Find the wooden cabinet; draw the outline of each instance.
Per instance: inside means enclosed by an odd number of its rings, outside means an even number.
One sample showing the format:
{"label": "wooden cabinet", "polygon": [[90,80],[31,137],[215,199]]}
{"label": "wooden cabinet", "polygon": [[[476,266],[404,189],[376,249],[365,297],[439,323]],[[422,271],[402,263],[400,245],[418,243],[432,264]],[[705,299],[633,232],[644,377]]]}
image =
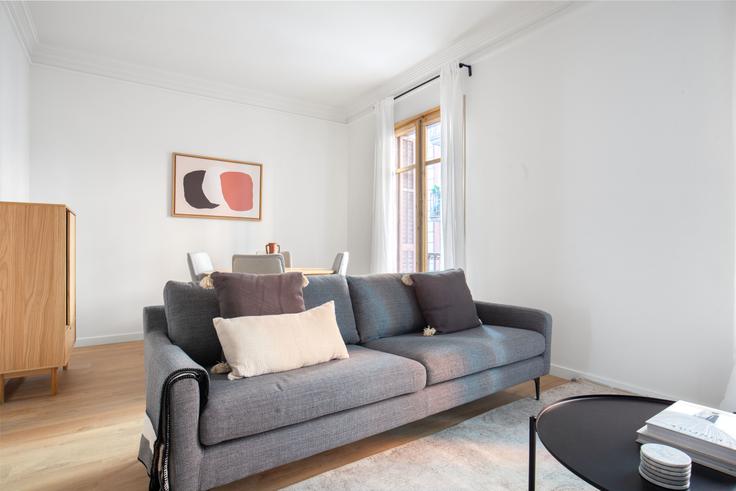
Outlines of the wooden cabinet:
{"label": "wooden cabinet", "polygon": [[4,387],[6,379],[45,374],[51,375],[51,393],[56,394],[56,376],[59,368],[66,368],[76,336],[76,215],[64,205],[0,202],[0,402],[4,402]]}

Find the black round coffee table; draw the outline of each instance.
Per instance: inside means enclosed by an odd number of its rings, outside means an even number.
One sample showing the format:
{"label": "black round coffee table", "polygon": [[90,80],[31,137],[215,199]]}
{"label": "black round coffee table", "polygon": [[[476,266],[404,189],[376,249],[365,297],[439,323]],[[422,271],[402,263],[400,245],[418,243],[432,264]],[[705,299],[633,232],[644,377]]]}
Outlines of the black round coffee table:
{"label": "black round coffee table", "polygon": [[[664,490],[640,477],[638,470],[640,459],[640,445],[636,442],[637,430],[644,425],[645,421],[670,405],[672,401],[645,397],[622,395],[590,395],[567,398],[547,406],[535,417],[530,418],[529,490],[534,489],[536,444],[535,432],[548,451],[562,464],[580,478],[599,489],[636,491],[641,490]],[[736,478],[697,464],[693,463],[690,490],[736,490]]]}

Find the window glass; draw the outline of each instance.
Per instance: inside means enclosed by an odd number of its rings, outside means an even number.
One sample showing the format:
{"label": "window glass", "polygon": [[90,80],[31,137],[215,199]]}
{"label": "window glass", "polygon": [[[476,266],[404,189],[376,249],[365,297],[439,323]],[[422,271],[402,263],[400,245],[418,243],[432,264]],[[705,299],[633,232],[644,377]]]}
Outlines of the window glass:
{"label": "window glass", "polygon": [[427,212],[425,244],[426,258],[426,271],[436,271],[440,270],[441,234],[441,163],[437,163],[426,166],[425,171],[425,195],[427,198]]}
{"label": "window glass", "polygon": [[399,230],[398,236],[399,244],[398,251],[399,249],[398,267],[400,272],[404,273],[416,271],[416,201],[417,197],[415,188],[416,170],[412,169],[399,174],[398,178],[399,192],[398,206],[399,212],[399,218],[398,222]]}
{"label": "window glass", "polygon": [[426,125],[426,131],[425,160],[428,161],[441,158],[441,125],[439,121]]}
{"label": "window glass", "polygon": [[399,168],[410,166],[415,164],[416,154],[415,148],[416,142],[416,134],[415,130],[399,136],[398,141],[399,158],[397,163]]}

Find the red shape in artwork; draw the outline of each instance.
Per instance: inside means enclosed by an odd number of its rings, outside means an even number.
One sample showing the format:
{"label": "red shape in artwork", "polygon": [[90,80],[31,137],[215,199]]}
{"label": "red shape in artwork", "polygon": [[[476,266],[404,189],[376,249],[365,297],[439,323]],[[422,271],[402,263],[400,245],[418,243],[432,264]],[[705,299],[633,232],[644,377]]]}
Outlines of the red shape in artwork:
{"label": "red shape in artwork", "polygon": [[253,209],[253,181],[250,175],[240,172],[223,172],[220,176],[222,190],[224,199],[230,208],[235,211],[247,211]]}

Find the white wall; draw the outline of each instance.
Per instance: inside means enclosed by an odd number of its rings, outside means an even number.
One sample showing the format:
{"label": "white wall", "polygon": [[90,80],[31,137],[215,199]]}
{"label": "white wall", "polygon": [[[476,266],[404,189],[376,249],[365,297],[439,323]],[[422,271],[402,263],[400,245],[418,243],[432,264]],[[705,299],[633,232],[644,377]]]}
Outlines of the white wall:
{"label": "white wall", "polygon": [[348,162],[348,188],[347,199],[348,221],[347,227],[348,237],[347,242],[350,253],[349,274],[366,274],[370,272],[370,255],[372,221],[374,148],[375,120],[371,113],[351,122],[348,126],[349,157]]}
{"label": "white wall", "polygon": [[24,50],[17,37],[6,9],[0,5],[0,201],[27,201],[29,191],[29,128],[28,105],[29,63]]}
{"label": "white wall", "polygon": [[395,101],[394,110],[394,118],[396,122],[402,121],[411,118],[429,110],[439,106],[440,100],[440,87],[439,78],[411,92]]}
{"label": "white wall", "polygon": [[[734,176],[731,124],[731,90],[734,31],[734,3],[625,2],[584,4],[481,58],[465,60],[473,63],[473,77],[467,79],[467,119],[468,191],[467,202],[468,278],[475,298],[542,308],[554,315],[553,372],[565,376],[583,376],[643,393],[680,397],[715,405],[721,400],[730,371],[734,331]],[[349,245],[352,250],[370,239],[370,173],[373,133],[372,118],[365,117],[350,123]]]}
{"label": "white wall", "polygon": [[722,397],[729,372],[733,342],[734,176],[730,120],[734,7],[731,3],[597,3],[580,7],[472,65],[473,76],[468,82],[468,243],[470,284],[476,297],[546,309],[555,317],[552,359],[558,374],[580,374],[627,388],[716,404]]}
{"label": "white wall", "polygon": [[[34,201],[68,203],[78,214],[78,335],[86,343],[140,337],[142,306],[161,303],[164,283],[170,279],[188,280],[185,253],[197,250],[209,251],[217,267],[229,268],[232,253],[252,253],[274,240],[292,252],[296,265],[329,267],[337,251],[346,249],[347,126],[255,107],[223,102],[115,80],[41,66],[33,66],[31,89],[31,197]],[[170,217],[171,151],[264,163],[263,222]]]}
{"label": "white wall", "polygon": [[[468,274],[475,297],[544,308],[554,315],[553,361],[557,374],[580,374],[637,390],[711,403],[720,401],[729,371],[733,343],[734,179],[730,118],[734,5],[727,3],[594,3],[577,8],[473,63],[473,77],[468,80]],[[78,313],[80,337],[116,339],[140,335],[140,307],[161,302],[161,288],[168,278],[186,279],[185,251],[209,250],[217,266],[226,267],[233,252],[250,252],[275,239],[293,252],[299,265],[328,265],[337,250],[351,250],[351,273],[368,272],[373,148],[373,117],[365,116],[346,126],[269,110],[233,104],[36,65],[31,72],[31,200],[69,203],[78,212]],[[265,163],[264,222],[257,223],[170,217],[170,152],[179,151]],[[396,109],[398,119],[411,104],[408,98]],[[2,74],[9,59],[2,42]],[[2,120],[0,132],[12,128]]]}

